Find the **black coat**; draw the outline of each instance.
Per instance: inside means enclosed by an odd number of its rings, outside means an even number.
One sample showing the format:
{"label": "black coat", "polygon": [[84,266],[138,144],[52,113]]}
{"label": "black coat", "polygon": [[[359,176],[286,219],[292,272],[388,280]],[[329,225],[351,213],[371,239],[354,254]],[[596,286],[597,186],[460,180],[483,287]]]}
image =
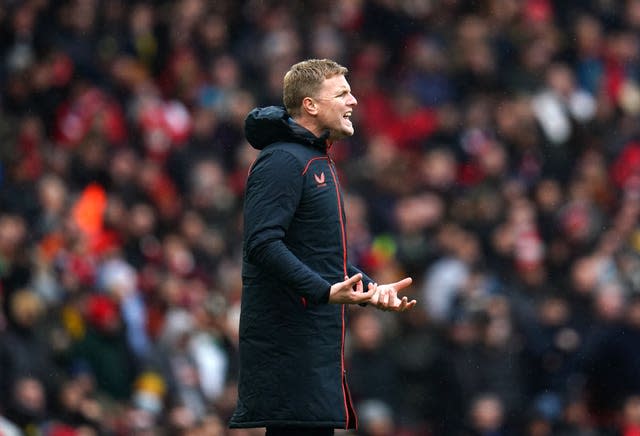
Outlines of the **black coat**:
{"label": "black coat", "polygon": [[[360,271],[348,263],[346,251],[345,215],[340,187],[335,166],[327,152],[326,137],[319,138],[293,121],[282,107],[255,109],[246,117],[245,132],[250,144],[261,151],[249,172],[244,207],[243,286],[240,332],[239,398],[237,408],[229,423],[231,427],[295,426],[350,428],[358,426],[347,386],[344,360],[345,308],[341,305],[327,304],[331,285]],[[365,286],[371,280],[365,276]]]}

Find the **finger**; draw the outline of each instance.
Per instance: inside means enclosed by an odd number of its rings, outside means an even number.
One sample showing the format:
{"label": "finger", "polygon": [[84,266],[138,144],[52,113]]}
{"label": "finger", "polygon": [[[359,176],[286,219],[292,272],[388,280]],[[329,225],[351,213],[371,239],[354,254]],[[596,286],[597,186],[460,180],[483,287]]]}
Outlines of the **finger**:
{"label": "finger", "polygon": [[412,309],[417,303],[417,301],[415,300],[413,300],[409,302],[406,307],[406,310]]}
{"label": "finger", "polygon": [[403,297],[403,298],[400,304],[395,310],[398,312],[403,312],[412,309],[417,303],[417,301],[415,300],[408,301],[408,297]]}
{"label": "finger", "polygon": [[397,299],[391,296],[390,296],[386,306],[385,309],[385,310],[390,311],[397,311],[398,309],[398,304],[396,301]]}
{"label": "finger", "polygon": [[378,287],[377,304],[378,308],[383,309],[384,309],[385,305],[385,295],[386,297],[388,291],[386,287]]}
{"label": "finger", "polygon": [[402,303],[402,300],[398,299],[396,295],[392,295],[389,300],[388,307],[389,310],[394,311],[399,311],[399,309]]}
{"label": "finger", "polygon": [[377,305],[379,300],[379,292],[377,284],[371,283],[368,284],[368,289],[369,291],[373,291],[374,293],[370,300],[370,303]]}
{"label": "finger", "polygon": [[389,285],[393,287],[398,291],[407,287],[411,285],[412,283],[412,278],[408,277],[396,282]]}
{"label": "finger", "polygon": [[408,306],[408,301],[407,297],[403,297],[397,309],[397,311],[401,312],[406,310],[407,304]]}
{"label": "finger", "polygon": [[376,307],[378,307],[380,309],[382,306],[382,298],[384,294],[384,289],[382,288],[377,288],[376,291],[374,298],[376,302]]}
{"label": "finger", "polygon": [[366,292],[356,293],[352,293],[351,297],[351,301],[354,303],[361,303],[370,302],[371,299],[374,295],[376,290],[370,289]]}
{"label": "finger", "polygon": [[348,278],[343,282],[342,282],[345,287],[350,287],[350,288],[359,281],[361,281],[362,277],[362,273],[358,273],[353,276],[349,278]]}
{"label": "finger", "polygon": [[356,283],[356,292],[362,292],[364,291],[363,286],[364,286],[362,280],[361,280]]}

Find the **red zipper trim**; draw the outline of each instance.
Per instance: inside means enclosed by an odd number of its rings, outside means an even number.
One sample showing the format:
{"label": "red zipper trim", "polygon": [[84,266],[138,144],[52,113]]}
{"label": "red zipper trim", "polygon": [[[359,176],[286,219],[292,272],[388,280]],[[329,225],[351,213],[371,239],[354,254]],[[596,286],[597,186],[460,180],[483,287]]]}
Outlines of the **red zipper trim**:
{"label": "red zipper trim", "polygon": [[306,165],[301,174],[304,175],[306,174],[311,163],[317,160],[328,160],[330,159],[326,156],[321,156],[323,157],[316,157],[309,160]]}
{"label": "red zipper trim", "polygon": [[339,216],[341,231],[342,242],[343,252],[343,266],[344,274],[347,275],[347,259],[346,240],[346,236],[345,225],[343,220],[343,216],[341,202],[341,198],[337,176],[332,166],[332,162],[329,158],[329,168],[333,178],[337,196]]}
{"label": "red zipper trim", "polygon": [[[339,218],[341,230],[343,254],[343,268],[345,276],[347,275],[347,261],[346,238],[345,224],[343,218],[341,198],[337,176],[334,170],[331,159],[329,157],[329,168],[333,178],[336,191],[338,206]],[[345,362],[344,358],[345,336],[345,309],[343,304],[342,307],[341,314],[342,324],[341,347],[341,385],[343,393],[346,421],[345,429],[349,429],[349,407],[347,395],[347,390],[345,389],[346,379]],[[354,410],[354,416],[356,420],[356,424],[355,426],[357,429],[357,417]]]}
{"label": "red zipper trim", "polygon": [[257,160],[257,157],[250,165],[247,171],[247,178],[250,175],[253,168]]}

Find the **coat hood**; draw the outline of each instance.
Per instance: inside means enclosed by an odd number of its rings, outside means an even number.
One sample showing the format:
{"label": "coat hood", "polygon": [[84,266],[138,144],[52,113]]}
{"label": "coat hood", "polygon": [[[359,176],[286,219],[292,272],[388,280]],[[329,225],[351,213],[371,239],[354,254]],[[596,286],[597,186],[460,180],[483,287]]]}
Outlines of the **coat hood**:
{"label": "coat hood", "polygon": [[295,142],[314,146],[323,149],[327,148],[328,131],[320,137],[316,137],[313,133],[296,123],[286,111],[284,107],[276,106],[269,106],[261,108],[254,108],[247,116],[245,120],[245,135],[249,143],[255,148],[260,150],[273,143],[282,141],[287,142]]}

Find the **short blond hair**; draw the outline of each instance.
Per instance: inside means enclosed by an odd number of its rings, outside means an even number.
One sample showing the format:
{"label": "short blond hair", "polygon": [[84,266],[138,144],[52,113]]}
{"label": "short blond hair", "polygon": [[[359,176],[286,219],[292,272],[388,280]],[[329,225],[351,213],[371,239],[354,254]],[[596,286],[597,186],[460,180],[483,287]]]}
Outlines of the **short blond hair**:
{"label": "short blond hair", "polygon": [[332,60],[326,59],[310,59],[294,64],[284,76],[283,85],[283,103],[288,113],[293,116],[299,115],[302,102],[305,97],[315,97],[324,80],[339,75],[345,75],[349,72],[347,68]]}

